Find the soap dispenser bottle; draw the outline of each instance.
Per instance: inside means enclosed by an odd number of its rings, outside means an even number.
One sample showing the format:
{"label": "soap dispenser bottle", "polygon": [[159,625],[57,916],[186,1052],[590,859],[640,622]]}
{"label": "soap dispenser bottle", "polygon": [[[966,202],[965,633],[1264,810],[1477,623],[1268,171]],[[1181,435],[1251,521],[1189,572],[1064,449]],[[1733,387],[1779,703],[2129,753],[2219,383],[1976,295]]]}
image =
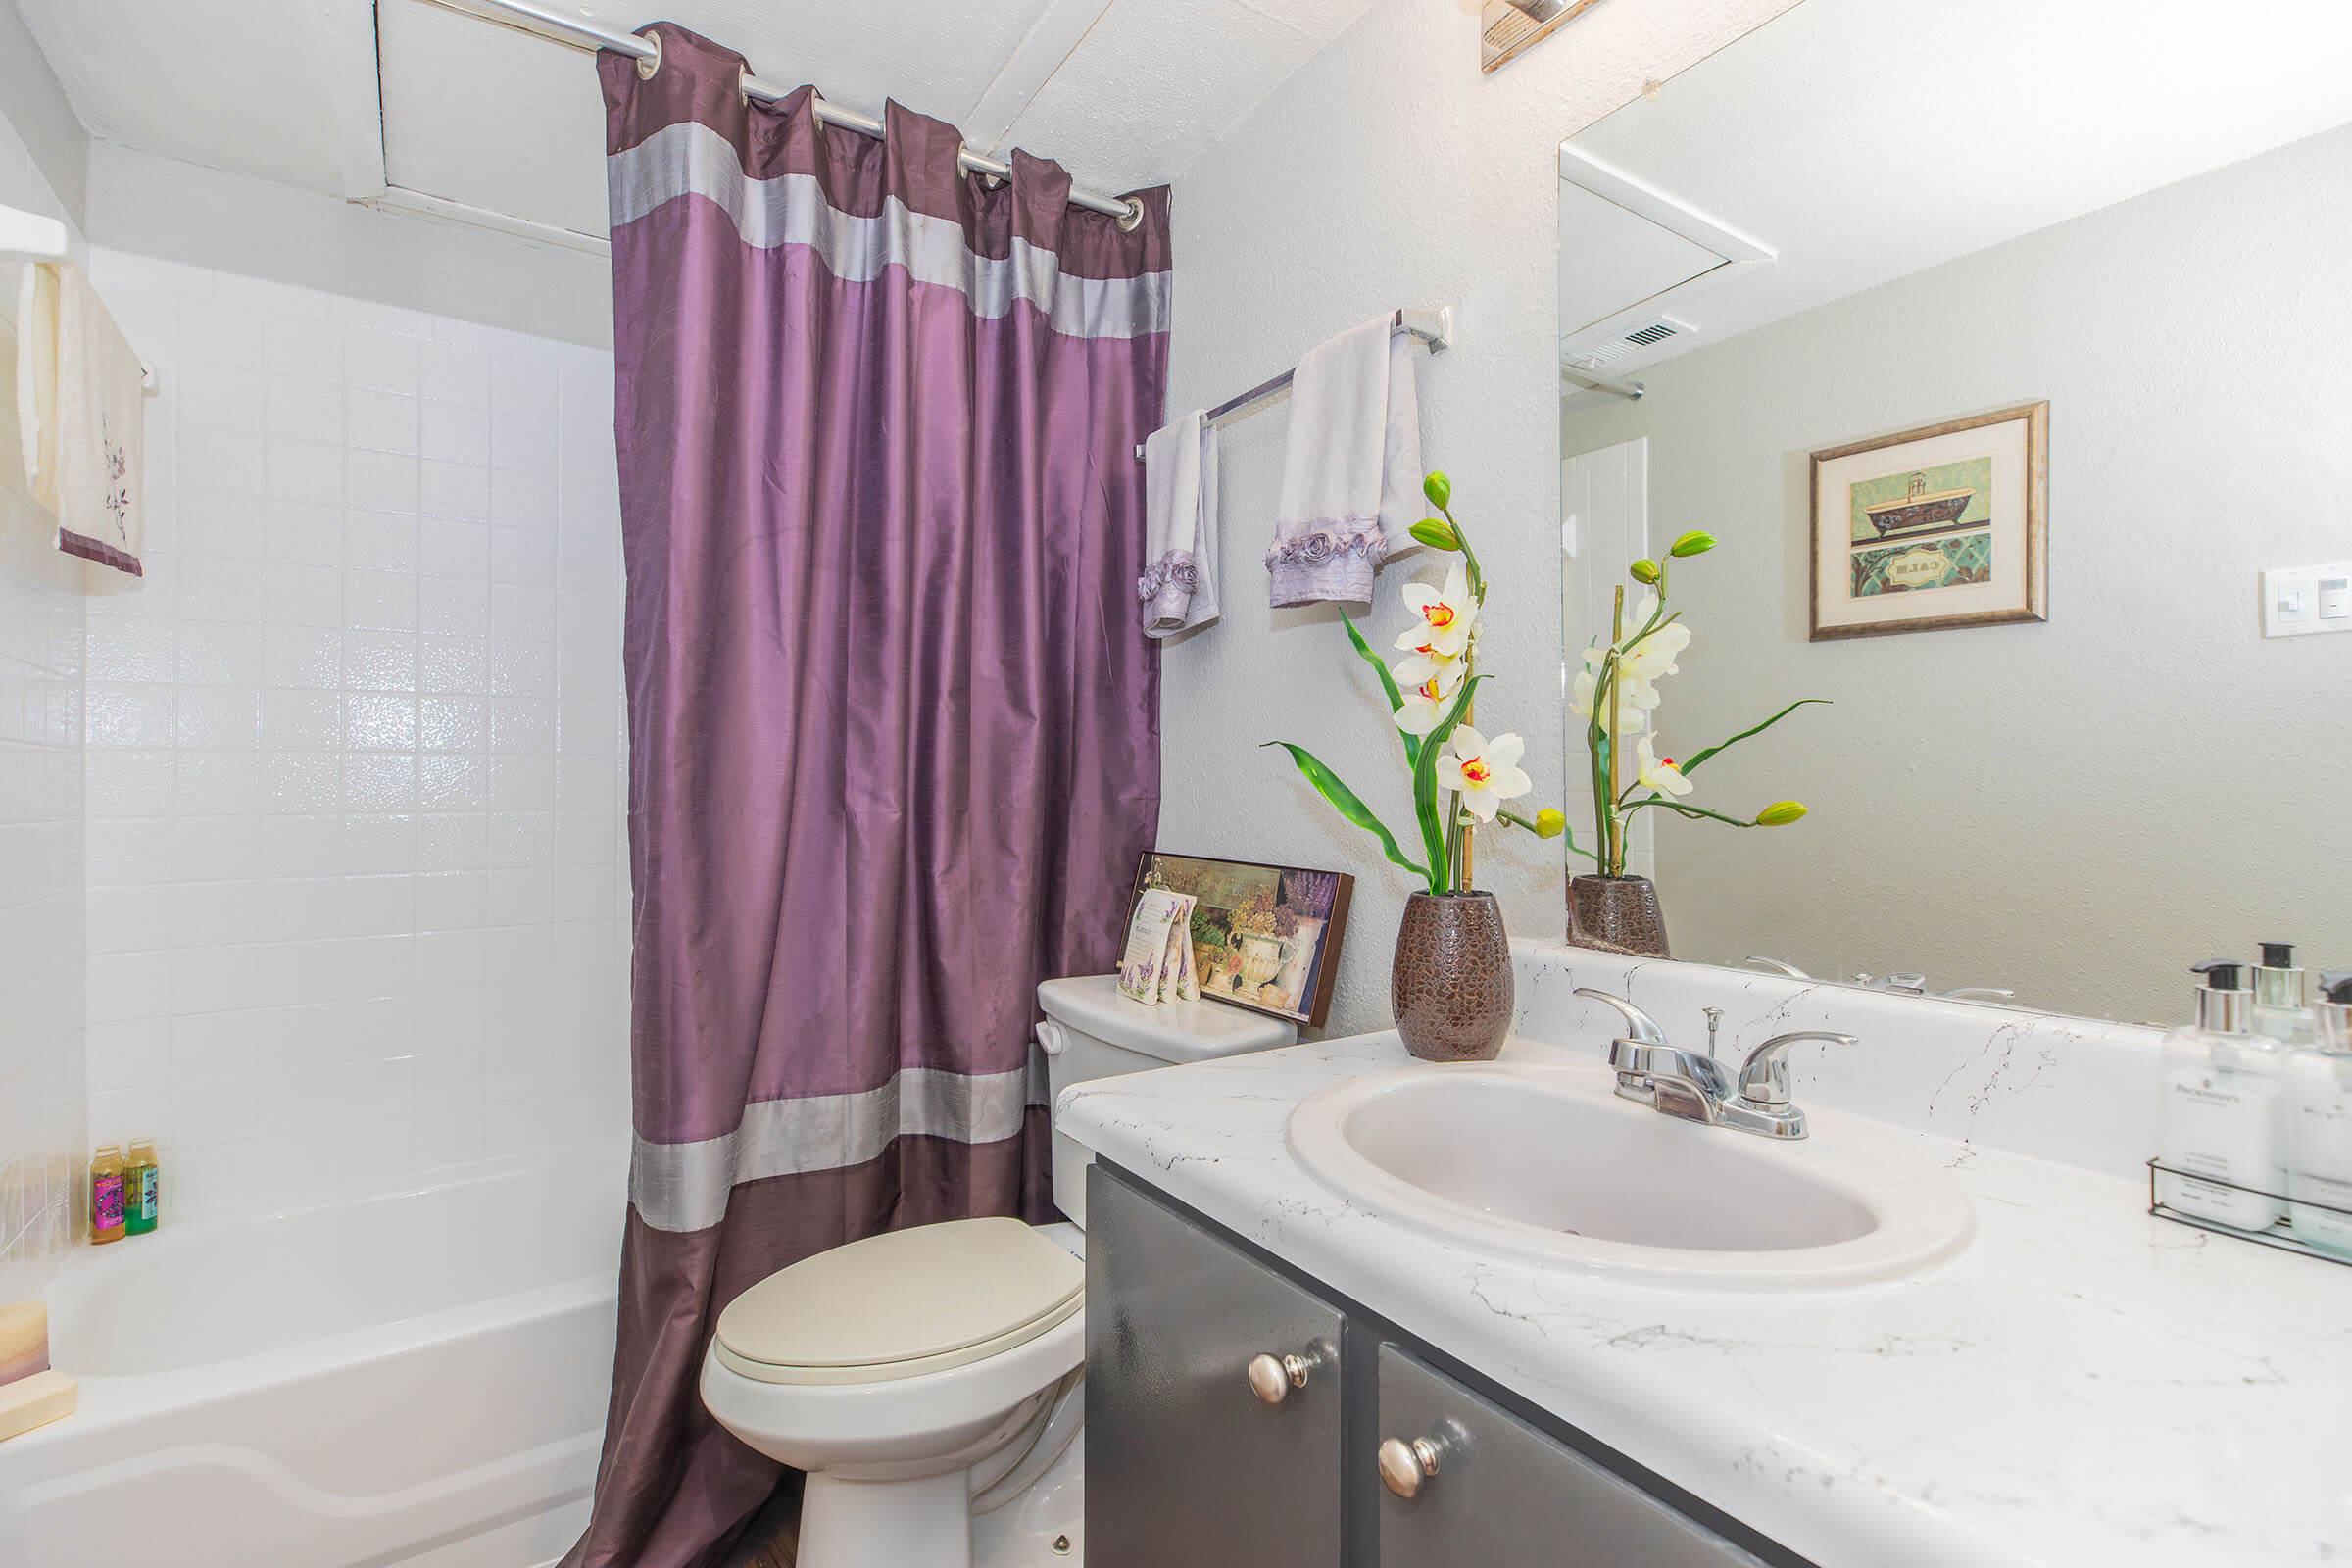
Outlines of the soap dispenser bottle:
{"label": "soap dispenser bottle", "polygon": [[2304,971],[2293,963],[2293,948],[2291,944],[2265,942],[2261,945],[2262,962],[2253,970],[2253,1029],[2293,1046],[2310,1045],[2316,1038],[2315,1016],[2307,1001]]}
{"label": "soap dispenser bottle", "polygon": [[2253,994],[2242,986],[2243,964],[2218,959],[2193,967],[2206,981],[2196,992],[2196,1025],[2166,1037],[2160,1112],[2161,1163],[2159,1201],[2186,1215],[2242,1230],[2264,1230],[2283,1217],[2285,1181],[2283,1162],[2283,1048],[2278,1040],[2249,1032]]}
{"label": "soap dispenser bottle", "polygon": [[2321,996],[2316,1011],[2316,1044],[2293,1052],[2287,1061],[2287,1186],[2290,1227],[2299,1241],[2331,1252],[2352,1254],[2352,973],[2332,973],[2321,976]]}

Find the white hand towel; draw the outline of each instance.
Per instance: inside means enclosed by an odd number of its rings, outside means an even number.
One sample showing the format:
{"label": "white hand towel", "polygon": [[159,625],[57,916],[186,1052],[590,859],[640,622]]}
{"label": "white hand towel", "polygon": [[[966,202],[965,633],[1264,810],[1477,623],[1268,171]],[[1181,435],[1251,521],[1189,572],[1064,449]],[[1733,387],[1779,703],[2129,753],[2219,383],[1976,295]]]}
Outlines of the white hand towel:
{"label": "white hand towel", "polygon": [[1285,467],[1273,548],[1266,556],[1274,607],[1319,602],[1369,603],[1375,571],[1386,559],[1414,546],[1407,530],[1423,514],[1416,382],[1410,335],[1392,330],[1392,318],[1384,316],[1317,347],[1301,359],[1293,380]]}
{"label": "white hand towel", "polygon": [[1146,636],[1160,639],[1216,620],[1219,612],[1217,585],[1218,469],[1216,436],[1197,409],[1154,431],[1145,440],[1147,568],[1138,585]]}
{"label": "white hand towel", "polygon": [[140,577],[143,573],[143,372],[139,359],[78,269],[35,263],[24,267],[18,307],[17,396],[25,474],[35,501],[56,515],[58,549]]}

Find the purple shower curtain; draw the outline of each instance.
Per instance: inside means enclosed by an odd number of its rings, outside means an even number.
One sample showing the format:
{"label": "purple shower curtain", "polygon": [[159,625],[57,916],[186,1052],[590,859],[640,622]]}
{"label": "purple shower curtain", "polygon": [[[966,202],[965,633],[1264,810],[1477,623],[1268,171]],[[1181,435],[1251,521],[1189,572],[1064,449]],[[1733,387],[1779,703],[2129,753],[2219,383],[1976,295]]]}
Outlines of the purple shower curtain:
{"label": "purple shower curtain", "polygon": [[618,55],[600,58],[608,111],[630,745],[635,1142],[620,1285],[619,1343],[594,1518],[570,1568],[685,1568],[712,1563],[781,1475],[706,1416],[695,1383],[718,1311],[745,1287],[816,1250],[894,1227],[984,1213],[1048,1217],[1046,1121],[1027,1075],[1039,979],[1111,968],[1125,893],[1158,810],[1157,662],[1137,621],[1142,475],[1131,449],[1160,420],[1170,295],[1166,195],[1146,191],[1137,229],[1071,206],[1062,170],[1019,153],[1001,187],[959,172],[956,129],[892,105],[886,141],[818,126],[807,88],[771,106],[746,103],[739,55],[662,24],[662,62],[649,79]]}

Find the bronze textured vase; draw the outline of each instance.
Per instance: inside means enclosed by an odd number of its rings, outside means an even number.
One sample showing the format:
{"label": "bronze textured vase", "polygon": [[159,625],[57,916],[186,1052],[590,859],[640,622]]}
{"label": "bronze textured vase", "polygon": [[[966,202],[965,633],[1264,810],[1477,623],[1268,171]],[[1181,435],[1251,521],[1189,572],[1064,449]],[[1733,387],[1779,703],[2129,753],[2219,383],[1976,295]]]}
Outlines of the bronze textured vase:
{"label": "bronze textured vase", "polygon": [[1574,945],[1615,954],[1665,958],[1671,956],[1665,923],[1655,885],[1648,878],[1579,875],[1569,880],[1567,940]]}
{"label": "bronze textured vase", "polygon": [[1491,1060],[1498,1054],[1512,1022],[1514,988],[1507,935],[1497,903],[1490,892],[1442,895],[1411,894],[1399,928],[1392,975],[1392,1007],[1396,1026],[1410,1054],[1422,1060],[1445,1062]]}

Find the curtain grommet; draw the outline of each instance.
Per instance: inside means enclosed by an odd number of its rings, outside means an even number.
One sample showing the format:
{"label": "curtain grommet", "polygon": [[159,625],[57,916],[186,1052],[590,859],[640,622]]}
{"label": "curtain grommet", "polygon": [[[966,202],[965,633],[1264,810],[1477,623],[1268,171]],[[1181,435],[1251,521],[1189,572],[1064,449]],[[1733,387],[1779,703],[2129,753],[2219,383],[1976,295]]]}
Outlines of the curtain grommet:
{"label": "curtain grommet", "polygon": [[1127,203],[1127,211],[1113,221],[1122,232],[1133,232],[1143,222],[1145,216],[1145,209],[1139,198],[1130,198]]}
{"label": "curtain grommet", "polygon": [[752,78],[747,65],[738,65],[738,92],[739,100],[747,109],[752,102],[747,83]]}
{"label": "curtain grommet", "polygon": [[638,57],[635,62],[636,72],[642,81],[654,79],[662,63],[662,43],[660,35],[648,29],[634,35],[651,45],[653,51],[652,55]]}

